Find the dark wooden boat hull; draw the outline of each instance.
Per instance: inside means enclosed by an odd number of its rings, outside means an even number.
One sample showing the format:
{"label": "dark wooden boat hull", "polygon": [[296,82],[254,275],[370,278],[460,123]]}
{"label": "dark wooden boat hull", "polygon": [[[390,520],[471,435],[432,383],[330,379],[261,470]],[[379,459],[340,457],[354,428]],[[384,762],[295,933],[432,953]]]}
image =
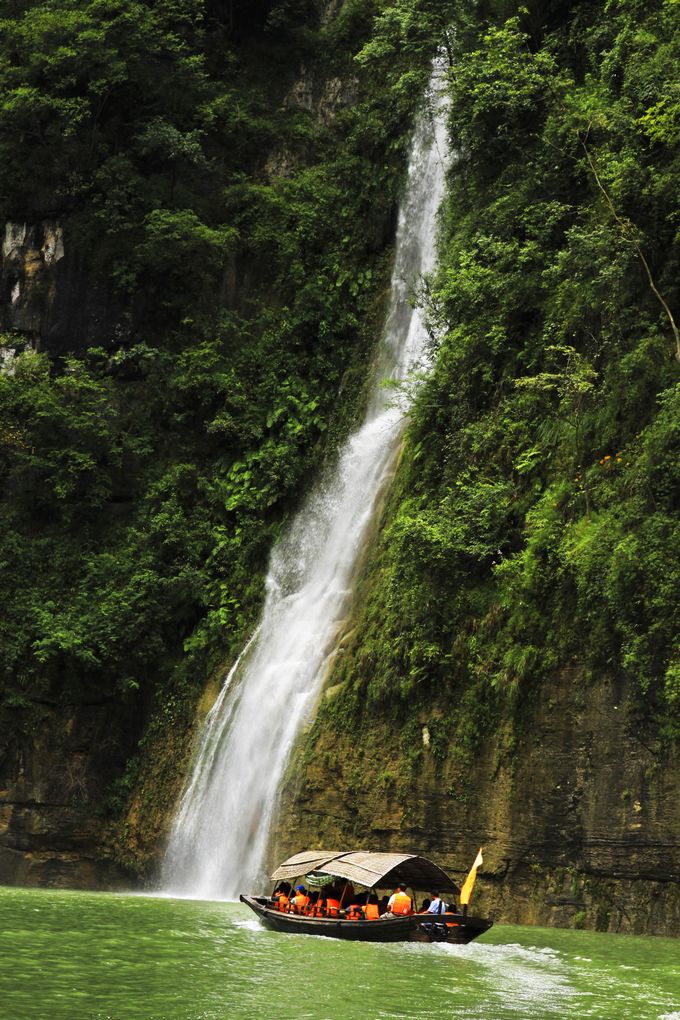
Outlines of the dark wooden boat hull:
{"label": "dark wooden boat hull", "polygon": [[445,942],[451,944],[467,944],[492,927],[491,920],[456,914],[437,915],[437,922],[430,921],[427,915],[421,914],[411,915],[401,918],[389,918],[367,921],[351,921],[333,918],[315,918],[278,911],[269,907],[265,898],[240,895],[240,901],[252,909],[265,927],[280,932],[316,935],[353,941],[386,942],[420,941],[425,942]]}

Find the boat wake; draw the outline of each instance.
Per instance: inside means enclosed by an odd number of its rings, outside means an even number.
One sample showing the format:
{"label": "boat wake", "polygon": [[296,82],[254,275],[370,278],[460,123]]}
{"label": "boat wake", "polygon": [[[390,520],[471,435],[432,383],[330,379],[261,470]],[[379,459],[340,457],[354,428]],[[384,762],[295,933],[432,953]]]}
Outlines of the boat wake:
{"label": "boat wake", "polygon": [[239,929],[261,934],[269,934],[265,928],[261,925],[257,919],[245,919],[241,920],[236,920],[232,922],[234,927]]}

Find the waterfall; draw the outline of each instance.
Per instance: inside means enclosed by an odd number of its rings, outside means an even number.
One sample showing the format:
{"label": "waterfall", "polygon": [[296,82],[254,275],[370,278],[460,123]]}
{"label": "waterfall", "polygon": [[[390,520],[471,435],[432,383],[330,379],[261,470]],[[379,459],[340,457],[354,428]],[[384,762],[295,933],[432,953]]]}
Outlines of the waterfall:
{"label": "waterfall", "polygon": [[402,381],[426,361],[427,335],[420,310],[413,307],[414,287],[434,268],[437,211],[443,194],[447,157],[447,140],[441,88],[442,65],[436,60],[425,108],[417,119],[410,154],[407,180],[399,214],[389,309],[379,363],[363,424],[347,441],[330,476],[318,485],[272,552],[262,616],[258,628],[228,676],[203,729],[193,771],[186,786],[172,829],[162,875],[162,886],[171,893],[207,898],[234,898],[242,891],[253,891],[262,874],[281,781],[295,740],[311,717],[348,608],[354,574],[379,500],[393,468],[403,427],[407,398],[396,399],[380,385],[385,376]]}

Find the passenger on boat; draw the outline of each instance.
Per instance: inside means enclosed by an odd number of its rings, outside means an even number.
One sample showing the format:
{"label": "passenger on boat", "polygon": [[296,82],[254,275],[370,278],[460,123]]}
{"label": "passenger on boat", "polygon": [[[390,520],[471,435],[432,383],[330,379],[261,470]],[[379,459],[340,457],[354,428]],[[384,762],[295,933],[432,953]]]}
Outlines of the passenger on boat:
{"label": "passenger on boat", "polygon": [[309,897],[305,888],[303,885],[298,885],[295,889],[296,894],[290,901],[292,909],[297,913],[303,913],[309,902]]}
{"label": "passenger on boat", "polygon": [[368,895],[367,903],[362,908],[366,920],[372,920],[379,919],[380,915],[380,910],[377,895],[373,894]]}
{"label": "passenger on boat", "polygon": [[325,911],[325,916],[336,917],[339,915],[340,905],[340,895],[336,887],[332,886],[327,889],[324,903]]}
{"label": "passenger on boat", "polygon": [[381,899],[379,904],[380,910],[381,915],[387,912],[388,908],[389,897],[385,894]]}
{"label": "passenger on boat", "polygon": [[406,894],[406,885],[400,884],[395,892],[390,898],[388,902],[388,910],[382,915],[387,917],[408,915],[413,913],[411,898]]}
{"label": "passenger on boat", "polygon": [[360,902],[363,897],[357,896],[355,898],[355,902],[351,903],[344,913],[347,920],[362,920],[364,919],[362,903]]}
{"label": "passenger on boat", "polygon": [[319,891],[314,891],[309,894],[309,902],[303,912],[309,916],[317,916],[317,912],[319,897]]}
{"label": "passenger on boat", "polygon": [[438,914],[447,912],[447,905],[440,897],[438,892],[433,892],[431,901],[429,906],[427,912],[433,914]]}
{"label": "passenger on boat", "polygon": [[[438,915],[446,912],[450,909],[446,902],[441,898],[438,892],[431,892],[432,899],[426,913],[429,915]],[[423,925],[422,928],[427,931],[432,932],[438,931],[443,933],[446,929],[455,926],[452,924],[445,923]]]}
{"label": "passenger on boat", "polygon": [[431,898],[425,898],[422,903],[420,909],[416,912],[421,913],[427,913],[431,903]]}
{"label": "passenger on boat", "polygon": [[341,913],[344,913],[345,918],[349,920],[364,920],[363,908],[367,901],[367,894],[355,894],[349,903]]}
{"label": "passenger on boat", "polygon": [[282,882],[276,888],[272,896],[274,904],[274,908],[285,912],[289,910],[290,902],[289,898],[291,890],[291,886],[287,882]]}

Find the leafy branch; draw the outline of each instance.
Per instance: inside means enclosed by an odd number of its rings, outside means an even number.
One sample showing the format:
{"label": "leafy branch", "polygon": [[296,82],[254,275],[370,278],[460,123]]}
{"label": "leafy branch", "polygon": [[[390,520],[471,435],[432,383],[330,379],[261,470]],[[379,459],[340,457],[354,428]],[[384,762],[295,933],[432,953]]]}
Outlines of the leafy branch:
{"label": "leafy branch", "polygon": [[606,202],[625,240],[629,241],[634,248],[638,257],[644,268],[650,288],[662,306],[668,318],[674,336],[676,347],[676,358],[680,362],[680,332],[670,308],[657,286],[647,260],[635,235],[635,228],[631,221],[620,216],[614,204],[599,175],[585,140],[588,135],[590,125],[584,139],[579,136],[579,140],[596,183]]}

